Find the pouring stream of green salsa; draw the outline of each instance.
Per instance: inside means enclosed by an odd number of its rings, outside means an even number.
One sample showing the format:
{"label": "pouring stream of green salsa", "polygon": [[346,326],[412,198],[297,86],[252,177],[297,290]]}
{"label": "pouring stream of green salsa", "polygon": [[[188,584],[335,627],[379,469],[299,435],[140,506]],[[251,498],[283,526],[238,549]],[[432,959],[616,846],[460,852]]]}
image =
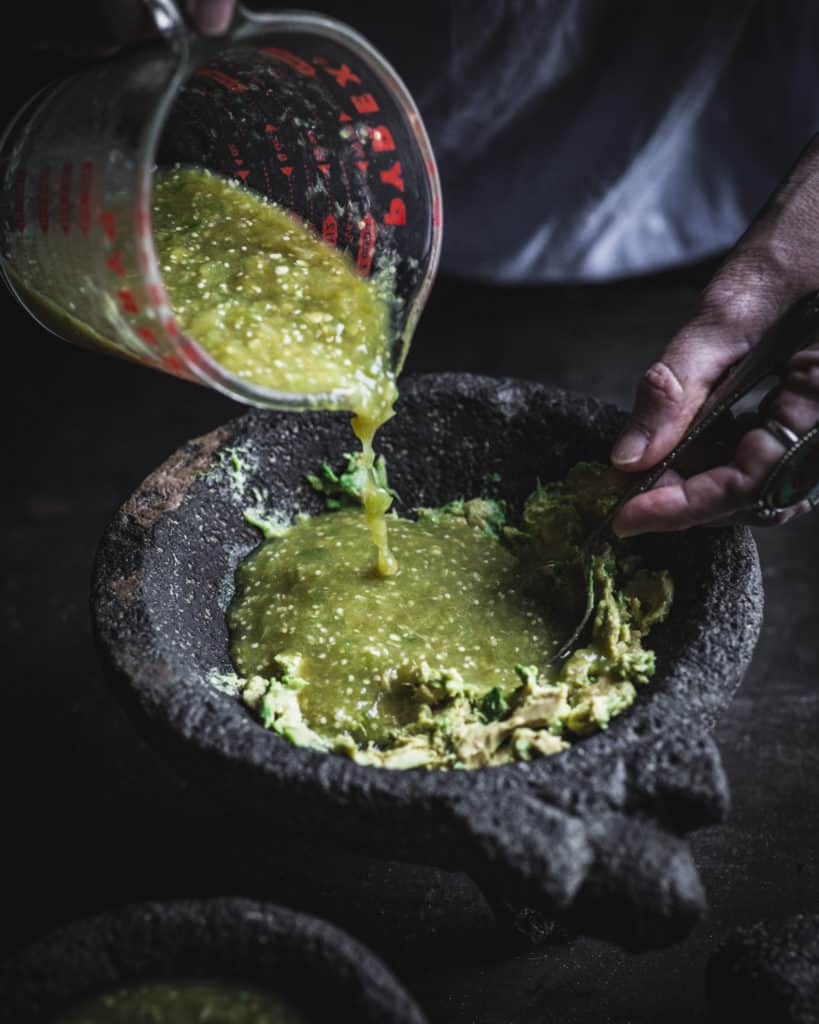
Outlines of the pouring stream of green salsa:
{"label": "pouring stream of green salsa", "polygon": [[179,323],[219,363],[236,376],[271,390],[310,395],[343,391],[349,398],[354,430],[361,443],[368,483],[363,493],[363,508],[376,547],[378,573],[392,576],[398,568],[389,547],[385,517],[393,499],[373,477],[373,441],[379,427],[392,416],[397,389],[389,361],[389,307],[383,286],[357,274],[347,254],[318,240],[307,227],[290,214],[235,183],[201,170],[179,167],[158,176],[154,189],[153,234],[164,280]]}

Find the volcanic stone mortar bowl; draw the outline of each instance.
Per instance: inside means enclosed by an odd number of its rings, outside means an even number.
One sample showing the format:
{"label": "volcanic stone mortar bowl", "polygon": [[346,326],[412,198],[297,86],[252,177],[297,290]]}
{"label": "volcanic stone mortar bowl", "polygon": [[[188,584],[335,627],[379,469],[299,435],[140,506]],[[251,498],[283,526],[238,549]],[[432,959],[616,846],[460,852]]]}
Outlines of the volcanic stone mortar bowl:
{"label": "volcanic stone mortar bowl", "polygon": [[380,960],[346,933],[324,921],[274,905],[241,899],[209,899],[137,904],[72,923],[31,946],[0,967],[0,1024],[51,1024],[55,1017],[88,998],[127,984],[145,981],[197,978],[218,981],[234,981],[279,994],[305,1013],[309,1021],[348,1020],[371,1024],[426,1024],[424,1015]]}
{"label": "volcanic stone mortar bowl", "polygon": [[[550,758],[475,771],[393,771],[357,765],[346,758],[296,747],[261,726],[237,698],[213,686],[214,673],[232,672],[224,612],[232,597],[236,564],[261,541],[242,511],[260,503],[285,515],[321,512],[323,503],[304,478],[325,460],[336,466],[354,444],[346,416],[326,413],[278,414],[253,411],[184,446],[146,480],[122,508],[100,542],[92,602],[99,645],[118,691],[149,739],[186,774],[268,827],[311,841],[331,842],[368,853],[467,871],[505,920],[541,936],[543,921],[560,923],[557,934],[586,933],[634,948],[649,948],[681,939],[706,910],[705,896],[685,835],[694,829],[724,820],[730,799],[719,753],[708,733],[744,676],[759,633],[763,600],[756,548],[746,528],[729,528],[650,538],[637,545],[650,564],[667,566],[675,578],[676,596],[671,614],[651,635],[658,671],[631,709],[603,731]],[[554,391],[536,383],[462,375],[434,375],[404,381],[397,414],[378,437],[404,510],[480,493],[489,472],[501,474],[500,493],[517,509],[537,482],[560,477],[579,459],[605,460],[624,414],[589,397]]]}

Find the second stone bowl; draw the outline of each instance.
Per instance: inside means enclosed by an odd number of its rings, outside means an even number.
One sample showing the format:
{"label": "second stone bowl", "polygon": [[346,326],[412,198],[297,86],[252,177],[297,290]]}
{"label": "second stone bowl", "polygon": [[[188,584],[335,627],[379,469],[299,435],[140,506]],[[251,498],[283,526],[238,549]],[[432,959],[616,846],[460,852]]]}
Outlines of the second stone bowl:
{"label": "second stone bowl", "polygon": [[423,1013],[381,960],[352,937],[326,921],[273,904],[238,898],[208,898],[134,904],[70,923],[26,948],[0,967],[0,1021],[10,1024],[48,1024],[94,997],[145,982],[232,982],[284,998],[299,1014],[299,1019],[315,1024],[332,1019],[354,1020],[363,1024],[426,1024]]}
{"label": "second stone bowl", "polygon": [[[530,913],[563,922],[567,929],[612,940],[634,949],[656,946],[682,938],[705,912],[706,900],[685,834],[724,819],[730,801],[719,753],[709,733],[742,679],[759,634],[763,600],[757,552],[749,531],[739,527],[644,539],[640,546],[648,561],[671,569],[677,592],[671,614],[651,635],[658,671],[632,708],[599,733],[550,758],[473,771],[392,771],[361,766],[339,756],[297,747],[261,726],[239,700],[212,685],[217,674],[231,672],[225,611],[233,595],[235,566],[261,539],[242,513],[260,500],[284,516],[322,511],[322,502],[304,478],[324,461],[336,465],[353,443],[346,416],[326,413],[295,415],[251,412],[184,446],[146,480],[123,506],[101,540],[95,571],[93,605],[97,638],[110,678],[144,736],[186,775],[284,841],[330,843],[380,856],[432,864],[469,873],[494,907],[523,921]],[[461,375],[435,375],[404,381],[397,414],[378,437],[394,486],[409,509],[478,493],[488,473],[500,473],[500,494],[518,509],[537,481],[559,478],[579,459],[605,461],[624,414],[593,399],[526,382]]]}

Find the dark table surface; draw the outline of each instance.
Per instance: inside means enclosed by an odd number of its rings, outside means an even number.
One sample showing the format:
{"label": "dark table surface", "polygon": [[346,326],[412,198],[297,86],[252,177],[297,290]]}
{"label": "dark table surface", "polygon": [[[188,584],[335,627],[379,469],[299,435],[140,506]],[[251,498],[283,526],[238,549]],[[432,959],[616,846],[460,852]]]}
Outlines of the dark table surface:
{"label": "dark table surface", "polygon": [[[638,956],[589,940],[518,953],[500,936],[480,895],[466,877],[365,859],[328,850],[290,851],[275,828],[242,826],[176,778],[138,738],[103,681],[93,646],[88,609],[89,578],[96,543],[116,508],[147,473],[187,438],[207,431],[241,410],[216,394],[139,367],[74,349],[38,328],[5,294],[1,298],[6,350],[14,356],[4,375],[7,407],[2,542],[5,558],[0,612],[6,669],[2,697],[4,867],[0,946],[4,954],[57,924],[97,909],[145,898],[242,894],[266,897],[329,917],[380,952],[436,1022],[683,1022],[705,1020],[704,965],[719,936],[732,925],[819,907],[817,800],[819,796],[817,579],[819,520],[807,518],[779,530],[758,532],[767,596],[765,627],[751,670],[716,732],[735,799],[729,821],[694,838],[695,853],[710,896],[711,915],[683,944]],[[533,378],[628,405],[636,378],[683,319],[710,267],[698,267],[658,278],[604,286],[506,290],[440,280],[414,343],[407,371],[456,370]]]}

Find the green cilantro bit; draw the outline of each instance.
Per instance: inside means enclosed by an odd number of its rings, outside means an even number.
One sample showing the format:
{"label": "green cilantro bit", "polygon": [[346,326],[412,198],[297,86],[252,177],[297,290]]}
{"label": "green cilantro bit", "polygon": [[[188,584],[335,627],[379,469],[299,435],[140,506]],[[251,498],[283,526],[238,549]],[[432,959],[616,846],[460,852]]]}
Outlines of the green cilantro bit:
{"label": "green cilantro bit", "polygon": [[419,520],[436,524],[441,522],[444,516],[462,517],[471,527],[479,530],[496,539],[500,538],[506,526],[507,511],[505,502],[487,498],[465,499],[455,499],[437,507],[423,507],[415,510]]}
{"label": "green cilantro bit", "polygon": [[501,687],[497,686],[490,690],[479,699],[476,706],[481,717],[484,722],[498,721],[509,709],[509,705],[506,699],[504,692]]}
{"label": "green cilantro bit", "polygon": [[[327,511],[333,511],[346,507],[353,507],[361,504],[363,492],[367,482],[368,471],[364,465],[361,453],[353,454],[345,453],[346,465],[343,471],[337,474],[328,463],[323,463],[317,473],[307,475],[306,479],[315,490],[325,496],[325,503]],[[378,456],[375,461],[372,473],[372,482],[379,488],[387,491],[393,498],[397,498],[396,492],[389,487],[386,464],[383,456]]]}
{"label": "green cilantro bit", "polygon": [[262,698],[260,709],[260,716],[265,727],[269,729],[273,727],[279,715],[280,709],[273,695],[269,693]]}

